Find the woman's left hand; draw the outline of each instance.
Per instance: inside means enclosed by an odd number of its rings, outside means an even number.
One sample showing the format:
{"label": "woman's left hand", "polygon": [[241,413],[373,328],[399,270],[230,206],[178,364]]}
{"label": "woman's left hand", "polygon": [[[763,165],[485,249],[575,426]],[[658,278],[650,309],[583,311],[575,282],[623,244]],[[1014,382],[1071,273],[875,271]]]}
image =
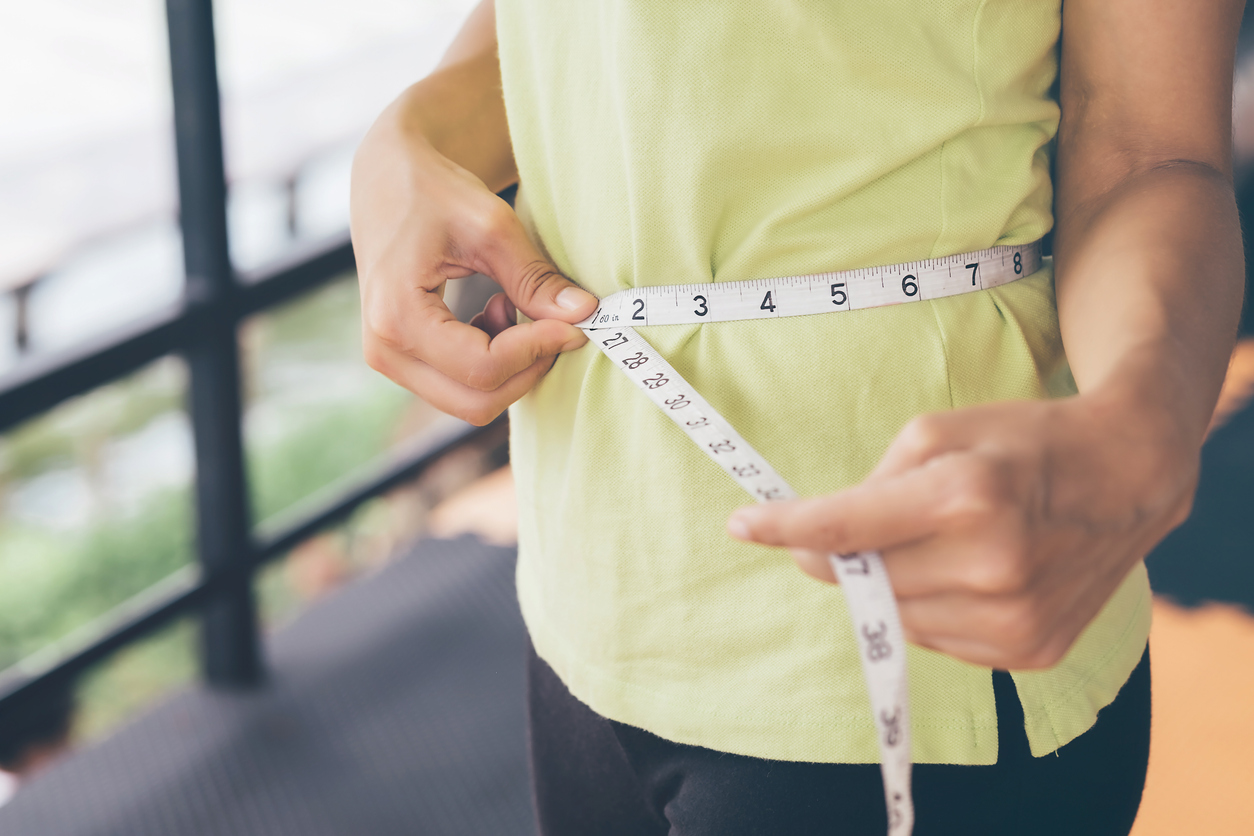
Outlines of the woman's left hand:
{"label": "woman's left hand", "polygon": [[818,579],[835,583],[826,555],[874,550],[882,553],[909,640],[973,663],[1004,669],[1046,668],[1058,662],[1137,562],[1189,513],[1198,473],[1198,450],[1170,426],[1166,413],[1092,396],[1077,396],[1054,401],[997,403],[919,417],[903,428],[874,472],[860,485],[827,496],[741,508],[730,517],[728,530],[740,539],[790,548],[801,569]]}

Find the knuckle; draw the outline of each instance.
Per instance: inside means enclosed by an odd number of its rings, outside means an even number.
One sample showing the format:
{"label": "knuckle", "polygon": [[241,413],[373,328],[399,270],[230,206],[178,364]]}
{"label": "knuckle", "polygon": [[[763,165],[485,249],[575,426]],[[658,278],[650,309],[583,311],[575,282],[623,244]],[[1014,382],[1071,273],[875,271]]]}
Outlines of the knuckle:
{"label": "knuckle", "polygon": [[1050,624],[1043,610],[1036,601],[1025,595],[1011,600],[1002,606],[992,626],[999,632],[999,645],[1004,657],[1004,667],[1025,670],[1050,668],[1061,661],[1069,649],[1070,644],[1065,638],[1050,629]]}
{"label": "knuckle", "polygon": [[[815,529],[811,529],[824,544],[834,551],[849,551],[853,541],[853,531],[849,520],[842,514],[823,513],[820,519],[820,523]],[[809,533],[804,518],[793,521],[791,534],[801,536]]]}
{"label": "knuckle", "polygon": [[476,235],[482,242],[489,243],[494,242],[506,234],[517,218],[507,204],[493,196],[492,200],[484,200],[471,210],[470,223]]}
{"label": "knuckle", "polygon": [[943,434],[942,421],[937,415],[925,414],[913,418],[906,424],[901,433],[901,440],[910,450],[924,457],[941,446]]}
{"label": "knuckle", "polygon": [[1066,653],[1067,648],[1062,642],[1054,641],[1048,641],[1026,655],[1019,667],[1023,669],[1046,669],[1051,668],[1061,662]]}
{"label": "knuckle", "polygon": [[804,573],[819,580],[831,582],[834,578],[830,567],[827,562],[826,555],[821,552],[807,549],[792,549],[791,555],[798,566]]}
{"label": "knuckle", "polygon": [[1005,467],[982,458],[967,457],[955,462],[948,494],[947,516],[952,520],[982,524],[989,517],[1003,510],[1012,498]]}
{"label": "knuckle", "polygon": [[464,381],[467,386],[481,392],[492,392],[504,385],[515,375],[531,367],[539,358],[540,352],[534,344],[526,344],[513,348],[506,354],[494,354],[490,352],[471,364],[468,370]]}
{"label": "knuckle", "polygon": [[996,500],[1001,494],[1001,482],[998,468],[993,464],[983,459],[971,458],[965,461],[964,465],[960,470],[962,481],[962,489],[968,496],[987,503]]}
{"label": "knuckle", "polygon": [[404,341],[404,331],[401,319],[397,314],[396,308],[392,305],[380,301],[376,299],[367,304],[363,311],[363,317],[366,330],[378,340],[388,345],[396,347],[401,346]]}
{"label": "knuckle", "polygon": [[516,275],[515,289],[518,299],[525,304],[535,298],[543,287],[555,279],[565,279],[550,263],[537,259],[523,266]]}
{"label": "knuckle", "polygon": [[989,628],[996,643],[1009,658],[1023,659],[1035,652],[1039,646],[1039,622],[1035,608],[1027,597],[1012,597],[996,605],[990,618]]}
{"label": "knuckle", "polygon": [[1031,586],[1032,574],[1022,551],[1013,547],[999,547],[990,550],[980,559],[974,561],[973,566],[968,572],[967,583],[971,589],[981,594],[998,595],[1015,595],[1023,593]]}
{"label": "knuckle", "polygon": [[387,376],[389,365],[387,358],[387,353],[379,342],[368,339],[363,342],[363,358],[368,367],[377,372]]}
{"label": "knuckle", "polygon": [[1068,643],[1056,637],[1039,634],[1021,642],[1008,653],[1007,666],[1020,670],[1041,670],[1051,668],[1061,661],[1069,648]]}
{"label": "knuckle", "polygon": [[466,385],[473,389],[483,392],[490,392],[495,390],[508,378],[505,371],[488,361],[484,360],[476,363],[468,370],[465,381]]}
{"label": "knuckle", "polygon": [[455,416],[475,426],[484,426],[490,423],[500,414],[502,410],[486,402],[463,406]]}
{"label": "knuckle", "polygon": [[1195,494],[1194,490],[1188,490],[1177,504],[1173,514],[1169,518],[1169,526],[1173,529],[1183,524],[1191,515],[1194,506],[1195,498]]}

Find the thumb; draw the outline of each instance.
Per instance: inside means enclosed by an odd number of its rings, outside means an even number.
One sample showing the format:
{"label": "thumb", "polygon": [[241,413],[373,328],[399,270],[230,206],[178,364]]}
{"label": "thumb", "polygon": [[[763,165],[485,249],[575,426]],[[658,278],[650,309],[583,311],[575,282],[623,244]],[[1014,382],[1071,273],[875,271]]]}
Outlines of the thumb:
{"label": "thumb", "polygon": [[514,222],[498,233],[484,249],[487,271],[500,286],[517,309],[533,320],[555,319],[574,324],[590,316],[596,310],[597,298],[576,285],[538,251],[515,216]]}

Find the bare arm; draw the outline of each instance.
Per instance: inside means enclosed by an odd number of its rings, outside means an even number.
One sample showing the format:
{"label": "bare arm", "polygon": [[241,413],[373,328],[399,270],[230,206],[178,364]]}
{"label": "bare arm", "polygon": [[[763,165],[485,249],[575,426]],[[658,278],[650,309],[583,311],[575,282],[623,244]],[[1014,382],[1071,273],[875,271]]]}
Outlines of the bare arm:
{"label": "bare arm", "polygon": [[[362,298],[364,355],[372,367],[446,412],[478,424],[488,423],[533,386],[560,353],[583,345],[587,338],[571,324],[592,313],[596,299],[572,284],[535,249],[512,209],[494,193],[517,179],[502,96],[492,0],[485,0],[473,13],[436,71],[404,92],[376,121],[355,154],[352,177],[351,228]],[[444,283],[479,272],[494,278],[503,289],[470,324],[459,323],[442,301]],[[521,310],[534,321],[517,325],[515,310]]]}
{"label": "bare arm", "polygon": [[1243,0],[1065,0],[1055,262],[1061,332],[1081,394],[1057,401],[997,403],[920,417],[906,426],[865,483],[834,495],[739,510],[728,524],[735,537],[790,547],[804,571],[832,581],[825,553],[878,549],[884,556],[911,640],[975,663],[1004,668],[1040,668],[1056,664],[1138,561],[1188,513],[1196,483],[1200,447],[1234,340],[1242,293],[1243,256],[1229,170],[1232,61]]}
{"label": "bare arm", "polygon": [[494,3],[488,0],[474,9],[433,73],[405,91],[389,109],[396,120],[415,136],[429,143],[433,150],[479,177],[491,191],[498,192],[517,180],[503,98],[495,28]]}
{"label": "bare arm", "polygon": [[1234,341],[1243,287],[1242,241],[1231,181],[1232,65],[1243,0],[1183,2],[1176,0],[1069,0],[1065,3],[1055,243],[1059,316],[1072,369],[1082,392],[1107,391],[1113,408],[1161,418],[1173,425],[1157,431],[1177,436],[1181,451],[1189,455],[1199,446],[1210,419]]}

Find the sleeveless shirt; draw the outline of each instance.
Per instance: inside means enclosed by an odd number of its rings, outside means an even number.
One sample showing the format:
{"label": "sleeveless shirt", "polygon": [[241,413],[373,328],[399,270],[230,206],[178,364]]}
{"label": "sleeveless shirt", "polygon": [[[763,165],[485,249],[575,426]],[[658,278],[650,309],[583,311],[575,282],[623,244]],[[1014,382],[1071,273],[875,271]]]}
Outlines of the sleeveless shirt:
{"label": "sleeveless shirt", "polygon": [[[510,132],[521,182],[517,208],[538,246],[566,274],[599,297],[630,287],[798,275],[909,261],[1037,240],[1052,227],[1050,155],[1060,113],[1051,91],[1056,75],[1061,0],[579,0],[497,0],[499,54]],[[803,576],[785,551],[734,542],[724,533],[727,516],[750,500],[591,345],[561,356],[546,377],[511,409],[511,450],[520,511],[518,593],[534,646],[576,696],[598,713],[672,740],[755,757],[818,762],[876,762],[875,733],[842,590]],[[1049,262],[1037,274],[1001,288],[937,300],[823,316],[640,329],[644,335],[803,496],[836,491],[863,480],[906,421],[919,414],[1004,399],[1056,397],[1074,392],[1060,340]],[[1049,753],[1089,728],[1138,663],[1149,632],[1150,594],[1143,564],[1132,572],[1059,665],[1047,671],[1013,672],[1033,754]],[[908,653],[915,761],[989,765],[998,755],[991,671],[913,646]]]}

